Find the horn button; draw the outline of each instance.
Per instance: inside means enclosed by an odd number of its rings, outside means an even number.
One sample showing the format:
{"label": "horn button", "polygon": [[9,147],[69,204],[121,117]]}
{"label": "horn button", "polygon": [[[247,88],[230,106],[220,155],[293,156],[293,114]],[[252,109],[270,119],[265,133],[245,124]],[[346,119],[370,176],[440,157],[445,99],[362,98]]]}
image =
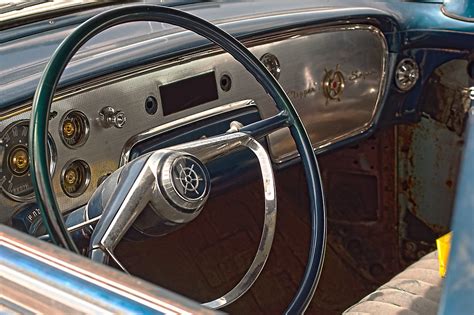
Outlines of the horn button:
{"label": "horn button", "polygon": [[167,159],[164,164],[161,174],[160,186],[165,197],[172,205],[186,212],[192,212],[200,210],[208,196],[210,184],[210,177],[207,169],[199,159],[189,155],[185,155]]}
{"label": "horn button", "polygon": [[[133,225],[134,229],[139,231],[139,234],[151,236],[158,236],[167,234],[195,218],[201,211],[208,198],[210,190],[210,175],[205,165],[197,158],[191,155],[183,153],[172,153],[165,157],[159,165],[157,175],[157,187],[160,192],[157,197],[151,199],[148,205],[146,206]],[[128,239],[142,239],[132,231],[126,235]]]}

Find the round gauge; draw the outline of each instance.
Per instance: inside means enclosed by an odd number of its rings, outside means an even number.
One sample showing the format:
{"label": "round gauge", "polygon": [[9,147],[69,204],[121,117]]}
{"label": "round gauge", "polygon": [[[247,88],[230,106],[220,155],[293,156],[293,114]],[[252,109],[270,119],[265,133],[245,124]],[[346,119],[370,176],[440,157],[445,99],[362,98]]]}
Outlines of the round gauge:
{"label": "round gauge", "polygon": [[62,171],[61,176],[61,184],[62,188],[66,195],[70,197],[76,197],[82,194],[87,188],[90,182],[91,175],[89,166],[85,161],[79,160],[74,160],[66,164]]}
{"label": "round gauge", "polygon": [[[0,187],[4,194],[10,198],[17,201],[21,201],[33,198],[33,188],[31,180],[29,155],[28,154],[28,137],[29,121],[21,121],[9,125],[3,132],[0,137]],[[54,160],[55,152],[52,140],[48,137],[48,151],[50,162],[51,175],[54,170],[55,161]]]}
{"label": "round gauge", "polygon": [[87,117],[81,111],[73,110],[66,113],[63,117],[60,124],[60,135],[62,140],[64,144],[70,148],[75,148],[81,146],[86,142],[89,135],[89,123]]}

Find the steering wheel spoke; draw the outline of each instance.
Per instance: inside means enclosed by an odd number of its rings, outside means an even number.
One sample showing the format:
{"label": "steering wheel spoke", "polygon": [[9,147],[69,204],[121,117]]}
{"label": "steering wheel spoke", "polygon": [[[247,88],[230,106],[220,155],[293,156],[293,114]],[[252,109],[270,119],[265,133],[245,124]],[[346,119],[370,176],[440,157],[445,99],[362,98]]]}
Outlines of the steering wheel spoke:
{"label": "steering wheel spoke", "polygon": [[212,308],[221,308],[233,302],[249,290],[260,274],[264,267],[270,253],[273,242],[276,226],[277,207],[276,188],[272,164],[269,156],[264,147],[257,141],[250,136],[244,145],[253,152],[258,159],[261,171],[264,191],[265,212],[264,213],[264,224],[260,241],[256,255],[249,268],[239,283],[232,289],[222,297],[203,304],[205,306]]}
{"label": "steering wheel spoke", "polygon": [[273,116],[242,127],[239,131],[247,134],[251,136],[256,139],[259,139],[273,132],[283,128],[288,127],[291,125],[288,115],[285,111],[282,111],[277,114]]}

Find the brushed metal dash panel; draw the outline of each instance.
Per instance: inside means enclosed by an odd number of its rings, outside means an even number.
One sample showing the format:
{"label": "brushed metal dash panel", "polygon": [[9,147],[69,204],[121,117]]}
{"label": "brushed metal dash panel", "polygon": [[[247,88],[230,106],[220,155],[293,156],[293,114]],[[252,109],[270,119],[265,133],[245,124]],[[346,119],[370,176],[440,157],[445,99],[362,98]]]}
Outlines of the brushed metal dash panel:
{"label": "brushed metal dash panel", "polygon": [[[161,63],[120,77],[104,79],[89,86],[81,86],[54,102],[51,108],[58,113],[50,122],[49,130],[57,148],[56,170],[53,176],[53,184],[62,212],[74,209],[86,203],[96,188],[100,177],[117,169],[123,162],[129,149],[143,138],[148,138],[153,130],[164,132],[177,127],[188,117],[206,118],[206,113],[212,116],[233,108],[249,106],[247,100],[253,100],[264,119],[277,112],[273,102],[248,72],[229,55],[213,50],[208,52]],[[279,81],[295,105],[316,149],[364,132],[371,126],[379,109],[386,78],[387,48],[384,36],[377,28],[364,25],[345,25],[337,27],[317,28],[297,30],[249,42],[250,49],[259,58],[266,53],[271,53],[279,58],[281,69]],[[164,117],[159,92],[159,86],[209,71],[215,71],[217,81],[224,73],[232,77],[232,88],[228,93],[218,88],[219,99],[187,110]],[[59,135],[59,125],[63,114],[72,109],[80,110],[89,118],[90,136],[84,145],[76,149],[70,149],[63,144]],[[62,168],[72,159],[82,159],[89,164],[91,171],[91,183],[83,195],[75,198],[68,197],[60,188],[60,176]],[[278,163],[297,157],[293,141],[287,130],[281,130],[269,136],[271,158]],[[344,88],[338,100],[330,100],[323,94],[322,83],[328,71],[340,70],[344,78]],[[106,106],[111,106],[127,115],[127,123],[123,129],[112,128],[104,129],[98,121],[99,111]],[[20,204],[0,195],[0,222],[5,222]],[[30,111],[22,109],[17,115],[9,116],[0,121],[0,131],[16,120],[29,118]],[[160,107],[155,115],[147,115],[144,102],[149,95],[157,98]]]}

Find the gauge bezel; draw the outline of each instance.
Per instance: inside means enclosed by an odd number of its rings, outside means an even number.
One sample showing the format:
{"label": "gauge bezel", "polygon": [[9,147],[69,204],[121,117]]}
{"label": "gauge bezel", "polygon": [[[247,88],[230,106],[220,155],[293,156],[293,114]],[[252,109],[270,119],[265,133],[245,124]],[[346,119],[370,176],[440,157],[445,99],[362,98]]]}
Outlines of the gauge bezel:
{"label": "gauge bezel", "polygon": [[[49,162],[50,168],[50,174],[52,178],[55,171],[57,160],[57,152],[55,143],[50,133],[48,133],[48,137],[47,141],[48,145],[48,149],[50,158]],[[27,195],[23,196],[19,196],[11,193],[4,189],[3,184],[0,189],[5,196],[15,201],[20,202],[24,202],[31,201],[35,199],[35,193],[33,192]],[[29,132],[29,120],[23,119],[11,123],[0,132],[0,139],[3,139],[4,135],[8,133],[12,129],[17,126],[24,124],[28,127]],[[17,177],[26,176],[30,172],[29,168],[26,173],[20,176],[16,175],[12,173],[12,175]],[[29,150],[28,136],[26,139],[26,144],[27,150]],[[3,161],[1,161],[1,167],[10,167],[7,165],[3,166]]]}
{"label": "gauge bezel", "polygon": [[[81,195],[87,190],[90,184],[91,180],[91,169],[88,163],[85,161],[81,159],[70,159],[64,166],[61,171],[60,179],[61,187],[62,190],[66,196],[73,198],[79,197]],[[64,188],[64,177],[66,170],[74,163],[79,163],[84,167],[85,171],[84,177],[85,179],[79,190],[73,193],[67,192]]]}
{"label": "gauge bezel", "polygon": [[[71,149],[76,149],[83,146],[87,141],[89,137],[90,131],[90,124],[87,115],[81,111],[76,109],[72,109],[63,114],[61,118],[58,129],[59,133],[59,136],[63,144],[67,147]],[[63,125],[65,121],[71,114],[73,114],[77,115],[82,122],[84,128],[84,132],[80,141],[75,144],[72,145],[67,142],[64,137],[63,130]]]}

